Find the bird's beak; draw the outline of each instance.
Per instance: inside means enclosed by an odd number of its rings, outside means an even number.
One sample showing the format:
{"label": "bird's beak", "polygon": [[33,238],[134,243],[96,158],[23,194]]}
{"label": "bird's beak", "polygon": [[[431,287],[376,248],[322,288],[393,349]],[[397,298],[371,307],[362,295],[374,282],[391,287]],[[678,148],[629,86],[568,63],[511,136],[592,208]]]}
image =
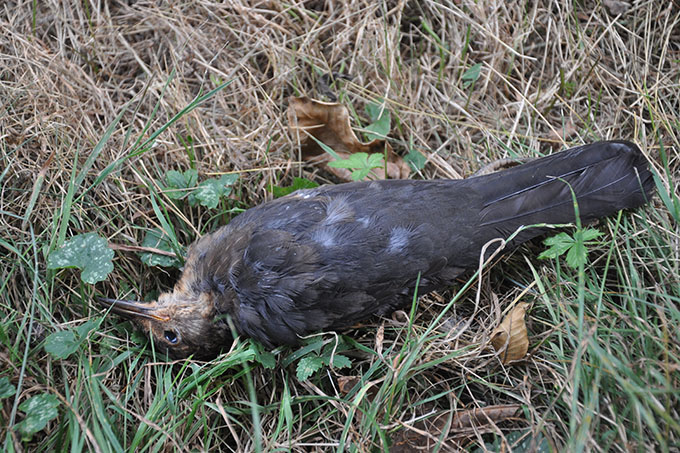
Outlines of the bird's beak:
{"label": "bird's beak", "polygon": [[145,303],[134,301],[128,301],[99,297],[97,299],[99,303],[107,308],[111,308],[112,312],[121,316],[132,319],[139,318],[146,318],[164,322],[170,319],[166,316],[161,316],[155,313],[156,307],[152,304]]}

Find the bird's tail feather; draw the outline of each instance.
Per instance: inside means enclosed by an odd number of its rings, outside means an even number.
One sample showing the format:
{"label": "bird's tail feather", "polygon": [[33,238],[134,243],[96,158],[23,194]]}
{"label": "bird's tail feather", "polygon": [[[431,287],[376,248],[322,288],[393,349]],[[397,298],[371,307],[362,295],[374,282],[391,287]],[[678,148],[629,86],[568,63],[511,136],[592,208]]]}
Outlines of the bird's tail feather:
{"label": "bird's tail feather", "polygon": [[[608,216],[622,209],[638,207],[649,201],[654,189],[654,182],[645,157],[635,144],[623,141],[605,141],[570,149],[502,172],[476,178],[484,203],[480,213],[482,228],[489,229],[497,236],[506,237],[521,226],[542,223],[556,224],[573,222],[575,218],[572,189],[577,201],[581,221],[588,222],[600,217]],[[537,231],[529,231],[516,239],[519,243],[536,235]]]}

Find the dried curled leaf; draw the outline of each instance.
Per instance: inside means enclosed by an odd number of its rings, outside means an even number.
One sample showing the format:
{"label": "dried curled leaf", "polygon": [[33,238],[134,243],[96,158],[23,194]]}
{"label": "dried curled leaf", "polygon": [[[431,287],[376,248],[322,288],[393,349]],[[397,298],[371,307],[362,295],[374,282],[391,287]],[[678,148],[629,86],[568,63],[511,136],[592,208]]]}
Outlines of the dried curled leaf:
{"label": "dried curled leaf", "polygon": [[355,385],[359,383],[361,379],[359,376],[338,376],[337,381],[339,390],[342,395],[345,395],[349,393]]}
{"label": "dried curled leaf", "polygon": [[455,412],[451,427],[451,431],[463,431],[475,428],[478,429],[493,423],[495,424],[513,417],[521,406],[516,404],[514,405],[498,405],[459,411]]}
{"label": "dried curled leaf", "polygon": [[[345,168],[327,167],[328,163],[336,159],[322,148],[319,142],[333,150],[337,155],[337,159],[347,159],[351,154],[362,153],[383,155],[387,152],[387,177],[395,179],[407,178],[409,174],[409,168],[406,162],[394,153],[390,145],[385,140],[375,139],[367,143],[362,143],[357,137],[351,127],[348,109],[343,104],[321,102],[305,97],[290,97],[287,114],[290,128],[293,133],[299,133],[299,140],[301,144],[303,160],[324,165],[327,170],[344,180],[351,181],[352,170]],[[385,170],[381,167],[373,169],[370,173],[371,179],[385,179]]]}
{"label": "dried curled leaf", "polygon": [[501,358],[503,364],[522,359],[526,354],[528,350],[528,336],[524,317],[528,303],[518,303],[506,316],[500,325],[495,329],[491,335],[491,343],[495,350],[502,353]]}
{"label": "dried curled leaf", "polygon": [[[517,403],[512,405],[499,405],[456,411],[453,415],[448,431],[442,436],[447,427],[448,420],[452,416],[446,412],[419,420],[412,424],[404,424],[403,429],[399,431],[392,437],[393,442],[390,452],[432,451],[436,446],[443,447],[440,451],[458,451],[459,443],[470,437],[483,433],[494,432],[499,428],[495,425],[514,418],[520,407]],[[444,438],[444,444],[439,443]]]}

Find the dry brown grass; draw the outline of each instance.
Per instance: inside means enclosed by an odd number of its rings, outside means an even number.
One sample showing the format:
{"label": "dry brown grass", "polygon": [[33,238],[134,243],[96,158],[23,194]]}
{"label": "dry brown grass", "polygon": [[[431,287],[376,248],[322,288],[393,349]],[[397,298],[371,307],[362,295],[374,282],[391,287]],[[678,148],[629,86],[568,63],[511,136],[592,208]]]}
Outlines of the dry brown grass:
{"label": "dry brown grass", "polygon": [[[680,9],[675,2],[634,1],[620,17],[600,2],[406,1],[358,2],[145,2],[33,2],[7,1],[0,8],[0,176],[0,312],[5,320],[0,326],[0,375],[20,387],[18,402],[43,391],[60,396],[60,416],[26,443],[12,430],[3,429],[5,448],[32,450],[71,448],[247,451],[256,448],[248,382],[255,384],[264,450],[327,451],[344,442],[357,452],[388,448],[380,429],[390,436],[418,429],[417,417],[497,404],[523,404],[520,416],[485,433],[446,438],[443,450],[489,446],[496,435],[524,429],[554,446],[614,451],[672,449],[680,445],[678,398],[667,394],[679,386],[677,307],[680,230],[659,199],[648,215],[632,214],[625,230],[637,238],[653,230],[653,238],[633,245],[619,232],[614,260],[630,265],[614,278],[642,291],[636,296],[662,306],[649,312],[660,351],[644,342],[646,318],[613,308],[603,323],[636,320],[631,330],[643,335],[632,369],[650,367],[666,377],[666,387],[642,396],[675,419],[676,424],[646,406],[626,405],[626,384],[606,377],[583,381],[603,387],[600,393],[574,388],[573,347],[561,358],[554,333],[569,331],[569,316],[551,317],[546,295],[538,297],[529,325],[534,334],[529,361],[507,369],[482,345],[522,286],[541,276],[546,285],[560,278],[560,271],[532,260],[538,275],[532,275],[519,253],[498,265],[483,281],[481,308],[459,338],[431,338],[415,362],[407,364],[399,349],[409,342],[401,320],[387,320],[383,350],[394,346],[382,365],[378,356],[356,351],[353,368],[341,373],[355,376],[383,366],[372,378],[379,393],[354,405],[334,390],[336,370],[327,370],[316,380],[297,382],[293,366],[280,366],[291,351],[278,351],[279,367],[272,371],[257,365],[245,375],[228,358],[204,372],[212,379],[166,403],[173,383],[192,379],[191,368],[169,367],[127,350],[133,347],[108,320],[77,355],[60,362],[45,354],[41,342],[45,335],[99,314],[88,305],[94,293],[134,298],[171,285],[178,272],[143,265],[135,253],[118,251],[109,280],[92,287],[81,283],[77,271],[47,272],[46,255],[66,238],[94,230],[116,245],[140,245],[147,229],[161,226],[151,204],[150,181],[162,181],[167,171],[189,169],[192,149],[200,176],[238,171],[241,180],[230,206],[245,209],[269,198],[268,184],[286,184],[298,174],[321,183],[335,180],[326,173],[298,161],[298,146],[288,132],[285,112],[289,95],[317,96],[320,75],[339,70],[355,77],[334,87],[342,102],[353,107],[356,125],[367,124],[364,105],[384,100],[393,117],[392,146],[402,156],[413,146],[428,158],[428,165],[412,178],[450,178],[468,175],[491,160],[513,155],[532,156],[607,137],[638,141],[659,173],[672,175],[661,183],[676,195],[680,161],[678,114],[680,107]],[[200,208],[175,207],[163,196],[182,245],[228,220],[228,215]],[[131,157],[136,138],[149,136],[199,95],[226,81],[232,83],[159,135],[153,147]],[[66,194],[106,129],[125,108],[120,122],[79,187],[70,214],[62,214]],[[421,335],[455,292],[421,299],[413,335]],[[453,328],[474,313],[475,288],[448,312],[442,327]],[[349,335],[373,349],[380,319]],[[3,425],[23,419],[13,397],[1,400]],[[474,63],[482,63],[481,75],[472,88],[463,89],[462,76]],[[28,355],[24,355],[31,309],[35,313]],[[96,179],[113,161],[120,164],[100,184]],[[663,256],[649,256],[644,247],[664,249]],[[614,332],[627,345],[629,331]],[[598,262],[603,265],[608,249],[603,245]],[[584,433],[573,426],[586,419]],[[559,294],[575,298],[569,287]],[[614,347],[609,354],[625,361]],[[121,360],[105,367],[107,357]],[[524,255],[535,256],[537,243]],[[293,419],[280,419],[288,409]]]}

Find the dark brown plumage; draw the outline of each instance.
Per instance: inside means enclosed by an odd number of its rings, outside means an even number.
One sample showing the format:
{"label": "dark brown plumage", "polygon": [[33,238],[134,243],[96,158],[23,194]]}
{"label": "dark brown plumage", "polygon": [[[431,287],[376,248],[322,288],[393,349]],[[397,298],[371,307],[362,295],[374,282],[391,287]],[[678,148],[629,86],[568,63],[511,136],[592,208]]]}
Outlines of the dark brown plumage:
{"label": "dark brown plumage", "polygon": [[[655,186],[645,158],[636,145],[621,140],[591,144],[558,153],[499,173],[462,180],[395,180],[353,183],[302,190],[251,209],[234,218],[231,223],[191,245],[183,274],[172,292],[166,293],[150,304],[102,299],[118,313],[132,317],[154,338],[155,344],[176,357],[212,358],[233,341],[229,318],[239,333],[256,339],[268,346],[297,343],[299,337],[318,331],[349,326],[372,315],[389,313],[410,301],[420,274],[419,295],[450,285],[459,274],[478,265],[480,250],[492,238],[507,238],[522,225],[566,223],[575,220],[570,185],[578,199],[581,221],[586,222],[647,203]],[[510,245],[515,246],[544,232],[540,227],[522,231]]]}

